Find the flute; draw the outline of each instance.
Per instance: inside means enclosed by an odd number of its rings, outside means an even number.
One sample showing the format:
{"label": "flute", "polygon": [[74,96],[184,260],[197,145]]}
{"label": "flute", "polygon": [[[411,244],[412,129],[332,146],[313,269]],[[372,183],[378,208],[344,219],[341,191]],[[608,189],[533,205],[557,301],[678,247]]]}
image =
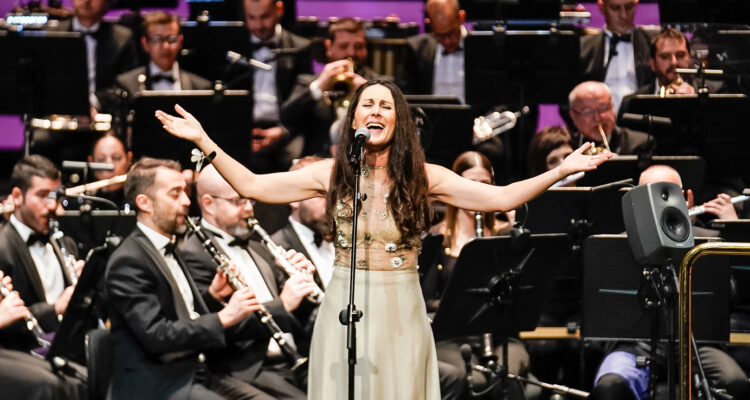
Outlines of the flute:
{"label": "flute", "polygon": [[[301,273],[307,273],[297,269],[292,266],[285,256],[286,250],[272,241],[270,236],[259,224],[256,218],[250,218],[246,221],[248,225],[253,232],[257,233],[261,240],[261,241],[279,266],[290,276]],[[306,298],[311,302],[317,304],[321,302],[324,296],[323,290],[315,284],[313,292]]]}
{"label": "flute", "polygon": [[[704,204],[690,208],[688,213],[690,217],[702,214],[706,212]],[[744,195],[739,195],[731,198],[731,204],[734,204],[750,200],[750,196]]]}

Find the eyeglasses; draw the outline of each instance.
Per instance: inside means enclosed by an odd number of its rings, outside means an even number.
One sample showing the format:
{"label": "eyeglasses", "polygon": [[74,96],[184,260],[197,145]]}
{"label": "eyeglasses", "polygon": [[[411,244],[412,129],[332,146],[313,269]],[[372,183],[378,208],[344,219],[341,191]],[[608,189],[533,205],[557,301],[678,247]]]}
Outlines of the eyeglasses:
{"label": "eyeglasses", "polygon": [[149,42],[154,45],[160,45],[166,42],[171,46],[173,46],[177,44],[180,38],[180,35],[171,35],[165,36],[156,35],[148,37]]}
{"label": "eyeglasses", "polygon": [[587,118],[591,118],[595,115],[602,114],[610,111],[613,109],[613,105],[611,102],[607,104],[602,104],[595,108],[588,107],[578,110],[572,109],[573,112],[577,114]]}
{"label": "eyeglasses", "polygon": [[210,195],[208,195],[214,198],[221,199],[231,203],[235,206],[238,207],[244,207],[249,201],[250,205],[255,205],[256,201],[254,199],[242,198],[227,198],[218,196]]}

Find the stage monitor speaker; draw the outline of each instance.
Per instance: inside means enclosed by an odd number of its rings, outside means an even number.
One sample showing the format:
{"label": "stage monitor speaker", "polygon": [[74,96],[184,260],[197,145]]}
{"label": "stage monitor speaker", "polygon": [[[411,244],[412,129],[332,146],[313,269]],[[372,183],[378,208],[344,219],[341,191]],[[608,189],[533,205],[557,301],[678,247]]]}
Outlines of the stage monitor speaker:
{"label": "stage monitor speaker", "polygon": [[679,263],[686,252],[694,246],[694,239],[687,206],[680,187],[672,183],[661,182],[637,186],[622,197],[623,217],[628,236],[628,240],[635,259],[640,264],[663,265],[671,263]]}

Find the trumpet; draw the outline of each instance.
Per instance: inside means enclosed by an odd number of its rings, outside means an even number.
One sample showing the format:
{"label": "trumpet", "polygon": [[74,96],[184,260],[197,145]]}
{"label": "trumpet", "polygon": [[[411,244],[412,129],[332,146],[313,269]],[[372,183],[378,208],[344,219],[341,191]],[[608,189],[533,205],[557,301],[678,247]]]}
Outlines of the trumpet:
{"label": "trumpet", "polygon": [[57,220],[51,218],[50,223],[50,242],[56,255],[63,267],[63,271],[67,280],[73,285],[76,285],[78,281],[78,276],[75,270],[76,259],[74,255],[69,252],[66,247],[63,240],[64,236],[63,232],[59,229],[59,224]]}
{"label": "trumpet", "polygon": [[667,85],[661,85],[659,88],[659,94],[658,92],[659,97],[666,97],[675,94],[678,87],[682,85],[684,81],[681,76],[677,75],[679,76],[672,82]]}
{"label": "trumpet", "polygon": [[[29,313],[25,318],[24,316],[26,329],[34,335],[37,342],[40,346],[44,348],[48,348],[51,344],[49,340],[44,337],[45,333],[40,326],[33,314]],[[11,290],[3,284],[0,279],[0,294],[3,298],[7,297],[11,294]]]}
{"label": "trumpet", "polygon": [[352,78],[346,74],[354,72],[354,61],[349,57],[346,73],[338,74],[324,90],[324,99],[329,104],[333,104],[336,109],[347,109],[356,89]]}
{"label": "trumpet", "polygon": [[[279,266],[290,276],[301,273],[307,273],[294,268],[285,256],[286,250],[277,244],[271,239],[269,234],[261,227],[256,218],[249,218],[247,221],[248,227],[260,237],[261,241]],[[324,296],[324,292],[319,286],[315,285],[313,292],[307,296],[307,299],[314,304],[319,304],[322,300]]]}
{"label": "trumpet", "polygon": [[[287,360],[298,384],[302,388],[306,382],[307,358],[300,355],[295,346],[284,338],[284,333],[267,310],[263,307],[255,313],[259,320],[271,335],[272,339],[276,342]],[[186,221],[187,226],[195,235],[212,258],[218,269],[226,275],[229,284],[235,290],[239,290],[247,286],[234,271],[230,268],[233,264],[230,258],[216,246],[212,240],[201,227],[188,217]]]}

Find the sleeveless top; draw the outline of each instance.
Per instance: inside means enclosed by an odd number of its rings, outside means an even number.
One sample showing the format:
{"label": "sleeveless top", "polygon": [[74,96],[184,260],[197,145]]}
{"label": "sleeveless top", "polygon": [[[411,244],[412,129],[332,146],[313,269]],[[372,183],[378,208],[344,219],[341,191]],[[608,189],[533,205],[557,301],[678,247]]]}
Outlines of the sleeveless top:
{"label": "sleeveless top", "polygon": [[[360,185],[362,193],[366,195],[361,207],[357,227],[357,252],[356,269],[385,270],[393,270],[416,269],[418,255],[421,244],[419,236],[409,237],[401,242],[401,233],[389,209],[389,195],[390,185],[387,168],[383,167],[370,167],[363,165]],[[351,200],[337,200],[334,218],[336,229],[334,244],[336,249],[334,266],[350,267],[352,245],[351,240],[353,210]]]}

